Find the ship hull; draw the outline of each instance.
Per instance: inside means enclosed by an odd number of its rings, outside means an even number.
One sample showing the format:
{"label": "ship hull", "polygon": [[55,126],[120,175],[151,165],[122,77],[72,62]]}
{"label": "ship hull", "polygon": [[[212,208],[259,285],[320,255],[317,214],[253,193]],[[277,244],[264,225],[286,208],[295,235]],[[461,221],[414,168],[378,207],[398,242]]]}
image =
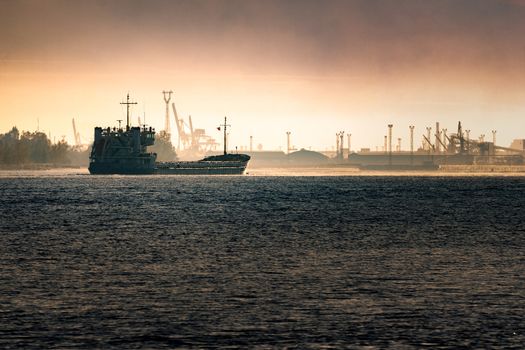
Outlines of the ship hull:
{"label": "ship hull", "polygon": [[112,162],[92,162],[88,167],[90,174],[99,175],[109,175],[113,174],[122,175],[149,175],[153,174],[164,175],[243,175],[247,166],[247,162],[240,162],[197,161],[193,162],[157,162],[154,167],[148,165],[140,166],[136,164],[120,164]]}
{"label": "ship hull", "polygon": [[168,175],[240,175],[244,174],[248,162],[215,162],[197,161],[195,162],[175,162],[157,163],[155,174]]}
{"label": "ship hull", "polygon": [[134,165],[131,166],[129,165],[106,163],[91,163],[88,169],[90,174],[97,175],[109,175],[113,174],[122,175],[143,175],[154,174],[155,168],[151,166],[144,166],[142,167]]}

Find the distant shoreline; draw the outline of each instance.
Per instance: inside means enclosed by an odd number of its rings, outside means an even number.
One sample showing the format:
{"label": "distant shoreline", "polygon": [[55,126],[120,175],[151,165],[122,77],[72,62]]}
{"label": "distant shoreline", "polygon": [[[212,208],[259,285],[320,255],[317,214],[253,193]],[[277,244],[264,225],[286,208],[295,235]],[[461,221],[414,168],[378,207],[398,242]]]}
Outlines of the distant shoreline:
{"label": "distant shoreline", "polygon": [[[257,176],[270,176],[283,177],[306,176],[346,176],[350,177],[369,176],[374,177],[389,176],[408,177],[406,176],[423,177],[435,177],[488,176],[494,177],[501,176],[512,176],[521,177],[525,176],[525,166],[488,166],[473,166],[471,170],[463,166],[449,166],[441,168],[437,170],[361,170],[357,168],[350,167],[332,166],[308,167],[304,166],[300,167],[256,167],[247,169],[245,175],[239,175],[248,177]],[[44,175],[48,172],[65,175],[83,173],[89,174],[88,170],[86,166],[80,166],[61,164],[25,164],[13,166],[0,165],[0,171],[9,176],[13,176],[16,172],[41,174]],[[187,175],[150,175],[153,176],[189,176]]]}
{"label": "distant shoreline", "polygon": [[0,171],[3,170],[42,170],[63,169],[76,169],[87,168],[87,166],[78,165],[62,164],[38,163],[30,163],[26,164],[0,164]]}

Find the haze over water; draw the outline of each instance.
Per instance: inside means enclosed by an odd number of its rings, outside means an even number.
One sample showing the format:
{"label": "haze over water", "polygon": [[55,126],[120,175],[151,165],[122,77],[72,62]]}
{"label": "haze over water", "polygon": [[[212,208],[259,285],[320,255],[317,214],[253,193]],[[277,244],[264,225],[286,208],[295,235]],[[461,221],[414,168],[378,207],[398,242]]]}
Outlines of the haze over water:
{"label": "haze over water", "polygon": [[251,176],[227,177],[43,175],[37,172],[24,176],[3,175],[0,180],[0,347],[5,348],[174,348],[256,347],[267,348],[337,348],[362,346],[412,348],[432,347],[453,348],[520,348],[525,342],[524,298],[525,229],[523,215],[525,182],[520,177],[279,177]]}

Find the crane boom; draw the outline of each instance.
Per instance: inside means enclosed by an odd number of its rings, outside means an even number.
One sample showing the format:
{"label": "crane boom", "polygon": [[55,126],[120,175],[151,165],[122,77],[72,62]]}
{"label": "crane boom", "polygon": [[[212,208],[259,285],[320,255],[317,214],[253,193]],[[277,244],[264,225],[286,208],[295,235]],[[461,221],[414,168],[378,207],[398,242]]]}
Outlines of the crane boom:
{"label": "crane boom", "polygon": [[179,119],[175,104],[173,101],[172,106],[172,107],[174,114],[175,121],[177,126],[178,136],[178,150],[180,150],[181,143],[182,141],[185,145],[187,142],[187,137],[183,129],[182,121]]}
{"label": "crane boom", "polygon": [[436,140],[438,141],[440,145],[442,145],[445,152],[446,152],[447,147],[446,146],[442,141],[438,134],[436,132],[435,137],[436,135]]}
{"label": "crane boom", "polygon": [[428,136],[423,135],[424,140],[425,140],[433,151],[435,151],[435,147],[427,137]]}
{"label": "crane boom", "polygon": [[80,137],[79,132],[78,134],[76,127],[75,120],[76,119],[72,118],[72,123],[74,135],[74,139],[75,143],[76,146],[80,146],[81,142],[80,141]]}
{"label": "crane boom", "polygon": [[191,147],[196,147],[196,141],[193,128],[192,119],[190,114],[189,117],[189,124],[191,140]]}

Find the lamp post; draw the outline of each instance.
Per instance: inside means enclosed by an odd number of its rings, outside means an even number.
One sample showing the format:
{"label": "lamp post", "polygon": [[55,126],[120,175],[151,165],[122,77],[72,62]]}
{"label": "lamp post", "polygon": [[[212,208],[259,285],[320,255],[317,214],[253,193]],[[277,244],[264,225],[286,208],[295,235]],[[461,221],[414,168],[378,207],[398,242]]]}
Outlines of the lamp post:
{"label": "lamp post", "polygon": [[467,147],[467,154],[471,153],[470,152],[470,129],[466,129],[468,130],[465,130],[466,135]]}
{"label": "lamp post", "polygon": [[427,139],[428,147],[427,145],[429,153],[431,152],[431,148],[432,148],[430,143],[431,135],[432,128],[430,127],[426,127],[427,133]]}
{"label": "lamp post", "polygon": [[413,155],[414,157],[413,150],[414,152],[413,148],[414,144],[413,145],[414,128],[416,128],[412,125],[409,126],[410,134],[410,153],[411,157],[410,160],[412,166],[413,164]]}
{"label": "lamp post", "polygon": [[392,132],[393,124],[388,124],[388,128],[389,144],[389,164],[391,167],[392,163]]}

